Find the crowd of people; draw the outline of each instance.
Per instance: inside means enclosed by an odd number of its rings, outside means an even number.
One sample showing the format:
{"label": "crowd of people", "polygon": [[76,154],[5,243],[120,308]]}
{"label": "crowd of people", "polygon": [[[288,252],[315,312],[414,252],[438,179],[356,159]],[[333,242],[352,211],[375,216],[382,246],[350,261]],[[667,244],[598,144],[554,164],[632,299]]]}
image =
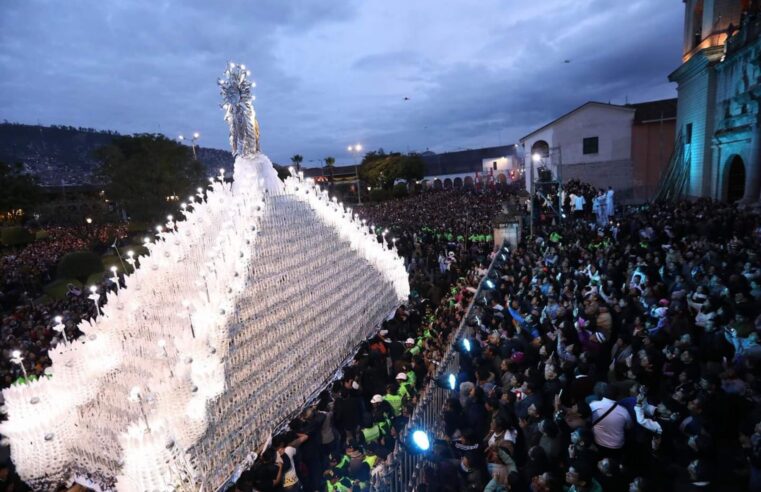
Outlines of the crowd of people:
{"label": "crowd of people", "polygon": [[388,237],[394,239],[398,252],[405,259],[414,295],[420,295],[438,304],[447,286],[453,284],[460,269],[450,268],[453,263],[472,260],[472,256],[468,250],[469,246],[487,243],[493,244],[493,218],[501,211],[501,206],[514,193],[506,189],[488,189],[483,191],[453,190],[417,194],[403,199],[366,205],[358,210],[359,216],[381,227],[388,228]]}
{"label": "crowd of people", "polygon": [[359,216],[375,226],[379,239],[394,245],[405,260],[410,277],[412,292],[409,303],[399,308],[392,319],[384,323],[378,335],[364,343],[340,377],[321,394],[317,402],[289,424],[289,431],[277,435],[252,468],[241,475],[234,488],[241,491],[320,490],[333,491],[366,490],[375,475],[382,472],[400,441],[400,436],[417,402],[418,393],[444,356],[461,322],[481,276],[485,273],[493,248],[493,218],[508,195],[505,191],[489,190],[482,192],[455,190],[419,194],[403,199],[358,208]]}
{"label": "crowd of people", "polygon": [[[53,330],[55,316],[61,316],[69,338],[76,337],[76,327],[81,320],[95,315],[94,305],[80,289],[71,288],[65,299],[58,300],[42,298],[43,286],[56,278],[56,266],[61,257],[67,253],[76,251],[107,248],[116,239],[126,236],[127,230],[125,225],[104,224],[72,227],[52,227],[45,229],[45,236],[25,246],[3,249],[0,258],[0,338],[2,345],[0,352],[0,388],[7,387],[23,375],[19,366],[10,362],[12,350],[20,350],[30,377],[40,377],[50,364],[47,351],[56,344],[62,335]],[[100,285],[100,290],[104,291],[112,286],[107,281]]]}
{"label": "crowd of people", "polygon": [[500,262],[487,295],[489,302],[474,325],[470,352],[462,352],[459,391],[446,403],[444,440],[434,445],[420,491],[463,491],[467,490],[553,492],[721,491],[761,490],[761,388],[759,380],[761,313],[761,216],[729,205],[703,200],[675,205],[650,205],[600,227],[588,216],[539,229],[534,238],[526,238]]}
{"label": "crowd of people", "polygon": [[[709,200],[647,206],[598,222],[591,209],[563,220],[545,220],[515,248],[501,249],[475,317],[469,320],[468,346],[453,337],[494,254],[492,219],[512,193],[494,190],[479,192],[458,190],[433,192],[359,208],[358,214],[376,227],[379,239],[393,244],[405,259],[412,286],[410,300],[365,343],[333,383],[262,450],[253,466],[238,476],[233,491],[363,491],[389,465],[395,449],[407,445],[402,434],[422,389],[452,345],[461,352],[457,385],[444,409],[442,431],[425,460],[418,491],[612,492],[761,490],[761,388],[757,377],[761,354],[761,215]],[[25,351],[33,373],[41,375],[52,336],[50,316],[61,313],[73,323],[93,306],[75,297],[57,304],[37,307],[23,302],[3,317],[2,338]],[[599,191],[577,182],[565,193],[599,195]],[[3,385],[19,375],[5,370]]]}

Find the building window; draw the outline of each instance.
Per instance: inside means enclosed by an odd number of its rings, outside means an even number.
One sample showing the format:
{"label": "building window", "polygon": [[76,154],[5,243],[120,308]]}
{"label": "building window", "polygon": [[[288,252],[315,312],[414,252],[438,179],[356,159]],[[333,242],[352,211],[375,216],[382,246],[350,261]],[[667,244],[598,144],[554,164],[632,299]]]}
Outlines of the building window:
{"label": "building window", "polygon": [[497,161],[494,161],[493,164],[493,170],[497,170],[498,165]]}
{"label": "building window", "polygon": [[583,139],[583,154],[597,154],[599,150],[599,137],[590,137]]}
{"label": "building window", "polygon": [[692,123],[690,123],[686,125],[685,136],[685,143],[687,144],[691,144],[692,136],[692,131],[693,127]]}

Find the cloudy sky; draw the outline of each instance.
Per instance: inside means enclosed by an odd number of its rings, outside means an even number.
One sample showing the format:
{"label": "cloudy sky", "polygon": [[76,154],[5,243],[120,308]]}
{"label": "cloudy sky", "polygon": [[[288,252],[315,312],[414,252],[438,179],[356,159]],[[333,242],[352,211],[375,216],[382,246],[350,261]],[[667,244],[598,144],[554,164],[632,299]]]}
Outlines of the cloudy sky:
{"label": "cloudy sky", "polygon": [[538,126],[588,100],[621,103],[676,96],[674,87],[665,77],[679,65],[683,3],[676,0],[230,0],[3,0],[0,12],[0,119],[26,123],[61,124],[116,130],[123,133],[160,132],[170,136],[200,130],[204,147],[229,148],[216,82],[229,60],[247,64],[257,83],[256,106],[262,129],[262,148],[277,162],[287,162],[294,153],[303,154],[306,166],[331,154],[341,163],[350,163],[346,145],[360,141],[366,148],[406,151],[443,151],[511,143]]}

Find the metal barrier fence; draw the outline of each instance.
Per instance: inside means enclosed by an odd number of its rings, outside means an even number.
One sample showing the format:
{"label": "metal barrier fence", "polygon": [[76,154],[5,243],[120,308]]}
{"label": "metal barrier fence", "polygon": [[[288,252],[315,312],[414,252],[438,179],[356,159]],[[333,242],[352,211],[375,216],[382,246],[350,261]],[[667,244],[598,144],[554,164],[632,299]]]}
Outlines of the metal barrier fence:
{"label": "metal barrier fence", "polygon": [[448,348],[439,366],[434,378],[430,379],[418,395],[418,404],[415,408],[405,429],[399,434],[396,448],[389,458],[389,462],[373,479],[371,486],[372,492],[399,492],[412,490],[420,481],[422,468],[425,463],[424,456],[410,451],[407,442],[410,432],[416,429],[424,430],[434,437],[442,437],[444,433],[442,416],[444,403],[455,394],[459,397],[459,387],[454,391],[437,384],[447,374],[458,374],[460,366],[460,358],[455,346],[468,329],[468,325],[485,281],[493,270],[500,253],[505,245],[503,243],[482,278],[461,322],[452,338],[453,342]]}

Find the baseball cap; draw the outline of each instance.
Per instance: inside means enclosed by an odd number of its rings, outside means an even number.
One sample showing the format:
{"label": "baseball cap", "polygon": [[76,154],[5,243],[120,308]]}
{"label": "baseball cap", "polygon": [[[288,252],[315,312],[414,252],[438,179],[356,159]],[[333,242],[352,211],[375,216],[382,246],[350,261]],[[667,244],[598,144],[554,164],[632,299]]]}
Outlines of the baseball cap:
{"label": "baseball cap", "polygon": [[383,401],[383,397],[381,395],[377,394],[373,396],[370,401],[372,403],[380,403]]}
{"label": "baseball cap", "polygon": [[407,379],[407,375],[403,372],[401,372],[397,374],[395,379],[398,380],[402,380],[406,381]]}

